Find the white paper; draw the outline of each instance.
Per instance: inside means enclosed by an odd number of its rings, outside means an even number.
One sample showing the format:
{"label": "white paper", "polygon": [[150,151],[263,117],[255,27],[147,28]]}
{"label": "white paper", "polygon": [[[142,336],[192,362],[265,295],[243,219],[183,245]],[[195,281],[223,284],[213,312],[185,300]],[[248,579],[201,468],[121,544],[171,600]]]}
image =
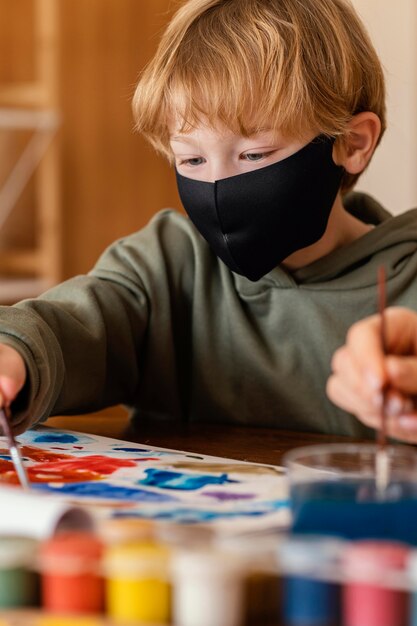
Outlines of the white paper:
{"label": "white paper", "polygon": [[87,511],[80,507],[76,507],[56,497],[42,494],[30,493],[25,492],[18,488],[8,487],[0,487],[0,535],[24,536],[39,539],[43,539],[51,536],[59,530],[93,530],[93,519]]}

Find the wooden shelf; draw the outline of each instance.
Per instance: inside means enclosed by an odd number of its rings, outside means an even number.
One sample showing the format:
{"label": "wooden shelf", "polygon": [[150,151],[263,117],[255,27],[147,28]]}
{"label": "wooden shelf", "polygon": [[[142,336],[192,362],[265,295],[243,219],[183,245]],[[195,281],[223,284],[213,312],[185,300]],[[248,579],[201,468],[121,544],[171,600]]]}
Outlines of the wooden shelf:
{"label": "wooden shelf", "polygon": [[30,298],[38,296],[53,285],[46,279],[40,278],[0,278],[0,305],[13,304],[23,299]]}
{"label": "wooden shelf", "polygon": [[11,106],[32,107],[39,108],[48,106],[49,99],[47,89],[36,82],[32,83],[1,84],[0,89],[0,106]]}
{"label": "wooden shelf", "polygon": [[[30,23],[26,22],[28,28],[32,31],[27,39],[30,43],[31,71],[26,79],[18,81],[19,75],[5,73],[3,83],[0,76],[0,126],[7,142],[8,133],[26,131],[31,137],[12,165],[11,172],[0,190],[2,215],[0,223],[0,303],[12,303],[23,298],[37,296],[48,287],[61,280],[61,219],[59,169],[59,154],[57,140],[54,136],[59,120],[57,109],[58,95],[58,61],[59,3],[55,0],[30,0]],[[35,236],[25,238],[35,242],[33,249],[19,249],[18,236],[2,238],[3,223],[7,228],[7,222],[29,181],[31,181],[31,197],[23,212],[35,212],[27,224],[34,224]],[[9,24],[12,39],[14,32],[18,32],[22,23],[15,20]],[[23,230],[28,227],[24,219],[20,226]],[[26,14],[22,13],[20,20],[25,19]]]}
{"label": "wooden shelf", "polygon": [[19,250],[0,250],[0,275],[2,274],[7,276],[12,272],[20,275],[25,275],[29,277],[36,275],[40,272],[42,260],[41,251],[37,249]]}

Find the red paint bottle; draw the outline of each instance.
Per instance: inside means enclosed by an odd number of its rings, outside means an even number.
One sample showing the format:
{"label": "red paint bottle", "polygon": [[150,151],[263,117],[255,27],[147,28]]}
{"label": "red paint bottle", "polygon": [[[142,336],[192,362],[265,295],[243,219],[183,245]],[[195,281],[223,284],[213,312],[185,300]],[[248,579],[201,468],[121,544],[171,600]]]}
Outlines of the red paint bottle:
{"label": "red paint bottle", "polygon": [[349,545],[346,549],[343,556],[343,571],[347,580],[343,589],[343,602],[344,626],[405,626],[408,622],[408,593],[395,586],[390,586],[390,580],[393,581],[404,572],[410,548],[404,544],[385,541],[359,541]]}
{"label": "red paint bottle", "polygon": [[72,613],[79,613],[102,612],[104,604],[104,583],[100,571],[103,548],[102,543],[93,534],[82,532],[62,532],[45,542],[42,546],[40,552],[41,585],[42,601],[43,607],[49,611]]}

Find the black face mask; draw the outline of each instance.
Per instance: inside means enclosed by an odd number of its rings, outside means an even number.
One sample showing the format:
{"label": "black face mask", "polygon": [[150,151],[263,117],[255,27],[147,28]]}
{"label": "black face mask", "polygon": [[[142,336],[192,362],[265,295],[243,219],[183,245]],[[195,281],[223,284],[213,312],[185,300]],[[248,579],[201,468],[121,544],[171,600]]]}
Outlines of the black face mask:
{"label": "black face mask", "polygon": [[332,157],[334,139],[320,135],[300,150],[284,160],[256,170],[219,180],[213,183],[194,180],[176,173],[178,189],[183,205],[191,220],[219,258],[232,270],[254,281],[258,280],[294,252],[317,242],[325,232],[330,212],[340,186],[344,168],[335,164]]}

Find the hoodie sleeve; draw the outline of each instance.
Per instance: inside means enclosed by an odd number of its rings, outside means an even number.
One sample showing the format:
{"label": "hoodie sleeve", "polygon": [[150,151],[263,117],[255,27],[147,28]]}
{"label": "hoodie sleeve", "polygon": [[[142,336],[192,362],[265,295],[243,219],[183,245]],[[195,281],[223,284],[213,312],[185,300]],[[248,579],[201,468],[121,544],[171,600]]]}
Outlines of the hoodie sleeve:
{"label": "hoodie sleeve", "polygon": [[[52,289],[37,299],[24,301],[13,307],[0,307],[0,342],[6,343],[19,351],[25,360],[29,381],[13,409],[15,429],[21,431],[52,414],[77,413],[96,410],[100,408],[122,402],[129,404],[134,395],[139,376],[139,357],[142,339],[146,329],[148,313],[147,299],[138,276],[135,281],[129,278],[129,268],[126,262],[124,274],[114,271],[105,278],[92,275],[76,277]],[[118,244],[102,259],[105,265],[112,265],[109,257],[120,256],[119,248],[124,244]]]}

